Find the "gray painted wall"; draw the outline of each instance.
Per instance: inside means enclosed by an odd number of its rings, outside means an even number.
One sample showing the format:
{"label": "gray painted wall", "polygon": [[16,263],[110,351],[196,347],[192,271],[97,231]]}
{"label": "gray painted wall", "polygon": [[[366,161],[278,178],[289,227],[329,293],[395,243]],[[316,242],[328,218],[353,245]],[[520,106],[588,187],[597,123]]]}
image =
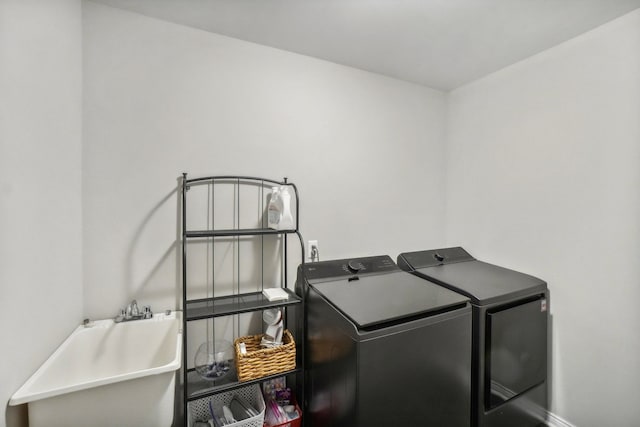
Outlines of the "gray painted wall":
{"label": "gray painted wall", "polygon": [[54,2],[43,0],[0,0],[0,324],[0,340],[3,351],[0,368],[0,426],[17,425],[23,420],[23,408],[6,407],[9,398],[55,349],[81,320],[82,308],[81,128],[81,91],[82,87],[81,48],[81,4],[79,0],[61,0]]}
{"label": "gray painted wall", "polygon": [[206,32],[88,2],[84,4],[84,101],[83,190],[85,313],[92,316],[109,316],[132,297],[159,308],[175,307],[179,300],[176,241],[177,178],[183,170],[194,176],[240,174],[278,179],[286,176],[298,185],[301,195],[301,229],[305,238],[318,240],[323,258],[398,253],[407,246],[434,245],[444,243],[444,128],[445,94],[431,89],[358,70]]}
{"label": "gray painted wall", "polygon": [[452,245],[462,244],[476,257],[534,274],[548,281],[551,294],[551,311],[553,318],[553,411],[580,427],[616,426],[632,427],[640,424],[640,408],[636,403],[640,388],[640,333],[640,312],[636,306],[640,296],[640,103],[640,10],[449,94],[447,156],[447,242]]}

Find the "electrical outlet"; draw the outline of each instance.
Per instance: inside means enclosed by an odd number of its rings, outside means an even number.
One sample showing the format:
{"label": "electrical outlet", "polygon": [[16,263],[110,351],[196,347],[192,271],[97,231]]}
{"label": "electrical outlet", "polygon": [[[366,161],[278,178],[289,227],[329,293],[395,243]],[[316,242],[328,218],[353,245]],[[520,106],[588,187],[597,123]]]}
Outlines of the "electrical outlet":
{"label": "electrical outlet", "polygon": [[308,243],[308,249],[307,253],[308,255],[308,259],[312,261],[317,261],[319,258],[319,252],[318,241],[316,240],[309,240]]}

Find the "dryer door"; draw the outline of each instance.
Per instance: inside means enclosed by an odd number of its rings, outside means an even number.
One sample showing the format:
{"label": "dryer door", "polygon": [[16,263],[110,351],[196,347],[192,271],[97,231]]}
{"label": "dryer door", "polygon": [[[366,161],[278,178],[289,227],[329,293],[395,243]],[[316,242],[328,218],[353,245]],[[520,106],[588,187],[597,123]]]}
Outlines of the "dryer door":
{"label": "dryer door", "polygon": [[514,306],[502,307],[487,313],[487,334],[485,382],[485,406],[487,410],[497,406],[525,391],[545,381],[547,372],[547,301],[543,295],[538,298],[521,303]]}

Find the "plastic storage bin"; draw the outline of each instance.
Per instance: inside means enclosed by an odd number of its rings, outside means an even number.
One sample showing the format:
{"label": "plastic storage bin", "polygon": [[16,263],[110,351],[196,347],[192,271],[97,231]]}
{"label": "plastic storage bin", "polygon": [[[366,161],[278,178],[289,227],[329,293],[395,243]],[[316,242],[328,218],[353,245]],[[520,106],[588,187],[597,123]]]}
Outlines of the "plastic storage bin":
{"label": "plastic storage bin", "polygon": [[301,427],[302,421],[302,412],[299,406],[296,403],[295,407],[296,411],[299,414],[298,418],[282,423],[271,426],[269,427]]}
{"label": "plastic storage bin", "polygon": [[236,427],[263,427],[265,411],[265,404],[262,393],[258,384],[253,385],[217,394],[189,402],[188,405],[188,412],[187,423],[188,427],[192,427],[196,421],[204,421],[210,419],[209,401],[211,401],[214,410],[217,414],[221,414],[223,405],[229,405],[234,396],[239,396],[245,399],[259,414],[253,417],[226,425]]}

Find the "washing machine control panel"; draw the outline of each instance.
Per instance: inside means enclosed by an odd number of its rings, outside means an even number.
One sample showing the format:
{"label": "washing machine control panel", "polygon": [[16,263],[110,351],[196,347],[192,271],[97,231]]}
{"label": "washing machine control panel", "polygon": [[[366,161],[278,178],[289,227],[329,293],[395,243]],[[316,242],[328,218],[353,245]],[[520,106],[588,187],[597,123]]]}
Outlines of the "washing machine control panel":
{"label": "washing machine control panel", "polygon": [[304,264],[304,270],[307,280],[330,278],[338,278],[344,276],[348,276],[395,271],[400,270],[389,256],[381,256],[347,259],[326,261]]}
{"label": "washing machine control panel", "polygon": [[355,274],[356,274],[360,271],[362,271],[366,270],[366,267],[360,261],[356,260],[350,260],[352,261],[348,261],[346,265],[343,265],[343,267],[346,267],[345,271]]}

